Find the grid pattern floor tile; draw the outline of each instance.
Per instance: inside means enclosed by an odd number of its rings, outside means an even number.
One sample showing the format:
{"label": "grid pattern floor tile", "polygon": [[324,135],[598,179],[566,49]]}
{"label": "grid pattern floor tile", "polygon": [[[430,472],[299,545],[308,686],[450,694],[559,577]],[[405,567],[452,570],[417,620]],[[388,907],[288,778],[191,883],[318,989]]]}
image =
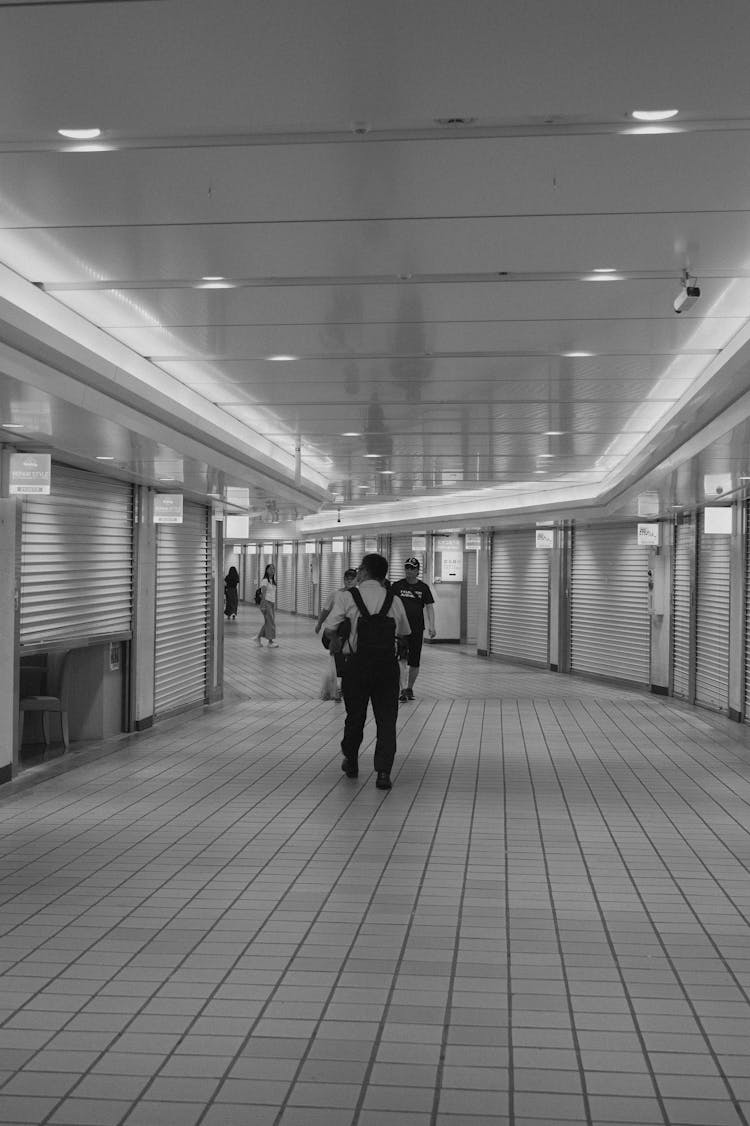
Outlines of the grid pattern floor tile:
{"label": "grid pattern floor tile", "polygon": [[[256,613],[243,610],[226,629],[227,700],[220,705],[164,722],[152,731],[99,748],[76,749],[0,790],[0,1124],[91,1126],[546,1126],[579,1123],[589,1126],[737,1126],[750,1123],[750,781],[747,730],[713,715],[633,690],[477,659],[456,645],[427,648],[414,702],[401,708],[393,791],[378,792],[368,771],[349,781],[338,768],[343,705],[316,698],[326,657],[308,621],[280,615],[280,647],[261,651],[252,642]],[[374,730],[368,724],[361,762],[371,761]]]}

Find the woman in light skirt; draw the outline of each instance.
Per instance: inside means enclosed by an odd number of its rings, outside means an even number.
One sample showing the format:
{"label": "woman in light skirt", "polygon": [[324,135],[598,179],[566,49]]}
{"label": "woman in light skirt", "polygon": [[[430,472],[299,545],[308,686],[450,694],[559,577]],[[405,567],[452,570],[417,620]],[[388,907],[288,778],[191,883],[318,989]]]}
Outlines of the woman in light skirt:
{"label": "woman in light skirt", "polygon": [[256,637],[257,646],[262,646],[262,637],[266,638],[268,642],[268,647],[277,647],[275,621],[276,597],[276,590],[275,569],[273,564],[268,564],[265,569],[263,578],[260,585],[262,593],[260,608],[264,619],[263,624]]}

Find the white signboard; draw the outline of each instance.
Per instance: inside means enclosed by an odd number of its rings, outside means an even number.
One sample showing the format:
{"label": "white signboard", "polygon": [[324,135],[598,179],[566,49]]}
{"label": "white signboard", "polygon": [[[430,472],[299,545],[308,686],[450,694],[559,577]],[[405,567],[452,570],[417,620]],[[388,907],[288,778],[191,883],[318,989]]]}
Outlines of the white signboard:
{"label": "white signboard", "polygon": [[657,523],[639,523],[637,526],[637,541],[640,546],[657,547],[660,545],[660,525]]}
{"label": "white signboard", "polygon": [[281,550],[281,554],[287,556],[293,554],[293,545],[291,542],[287,543],[286,542],[282,544]]}
{"label": "white signboard", "polygon": [[225,519],[225,538],[230,539],[246,539],[249,535],[249,528],[250,520],[249,516],[236,514],[228,514]]}
{"label": "white signboard", "polygon": [[537,549],[550,550],[555,548],[555,528],[536,528],[536,534],[535,545]]}
{"label": "white signboard", "polygon": [[377,553],[377,538],[365,538],[364,549],[365,553]]}
{"label": "white signboard", "polygon": [[332,539],[332,553],[344,553],[344,538],[342,537]]}
{"label": "white signboard", "polygon": [[715,534],[732,534],[732,510],[731,506],[713,507],[706,506],[704,510],[704,519],[703,532],[708,535]]}
{"label": "white signboard", "polygon": [[51,454],[31,454],[21,453],[10,455],[9,474],[9,495],[49,495],[51,478]]}
{"label": "white signboard", "polygon": [[441,547],[441,580],[444,582],[458,582],[463,581],[463,555],[462,551],[447,551]]}
{"label": "white signboard", "polygon": [[426,535],[422,534],[413,534],[411,538],[412,552],[426,552]]}
{"label": "white signboard", "polygon": [[435,550],[445,553],[454,553],[463,551],[463,544],[461,538],[457,535],[438,536],[435,541]]}
{"label": "white signboard", "polygon": [[305,555],[315,555],[316,549],[316,541],[306,541],[304,547],[305,545]]}
{"label": "white signboard", "polygon": [[258,544],[248,544],[246,547],[246,554],[254,556],[258,553]]}
{"label": "white signboard", "polygon": [[658,493],[648,492],[639,495],[637,499],[637,515],[641,517],[651,517],[659,515],[659,497]]}
{"label": "white signboard", "polygon": [[162,493],[154,495],[154,524],[183,524],[183,497],[181,493]]}
{"label": "white signboard", "polygon": [[465,535],[465,541],[464,546],[466,551],[477,551],[481,550],[481,533],[477,532],[467,532]]}

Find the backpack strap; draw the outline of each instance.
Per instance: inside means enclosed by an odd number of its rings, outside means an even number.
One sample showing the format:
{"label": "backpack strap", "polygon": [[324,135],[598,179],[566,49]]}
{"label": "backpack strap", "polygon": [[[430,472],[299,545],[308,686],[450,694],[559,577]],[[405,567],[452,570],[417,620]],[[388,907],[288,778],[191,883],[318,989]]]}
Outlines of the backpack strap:
{"label": "backpack strap", "polygon": [[373,615],[367,610],[358,588],[349,588],[349,592],[352,596],[355,603],[360,613],[364,618],[369,619],[373,617],[380,617],[385,618],[389,611],[393,602],[393,595],[392,591],[388,590],[383,604],[377,614]]}

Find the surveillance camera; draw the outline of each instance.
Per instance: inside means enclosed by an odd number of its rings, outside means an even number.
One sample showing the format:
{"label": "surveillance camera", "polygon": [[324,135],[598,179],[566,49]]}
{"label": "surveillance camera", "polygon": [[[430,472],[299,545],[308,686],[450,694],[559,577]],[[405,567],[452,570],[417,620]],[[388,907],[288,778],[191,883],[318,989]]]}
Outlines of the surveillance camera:
{"label": "surveillance camera", "polygon": [[700,287],[692,285],[685,285],[680,292],[673,304],[674,310],[678,315],[690,309],[701,296],[701,292]]}
{"label": "surveillance camera", "polygon": [[718,484],[715,488],[715,491],[717,495],[721,495],[724,491],[722,486]]}
{"label": "surveillance camera", "polygon": [[371,128],[370,124],[367,122],[358,121],[352,123],[351,129],[354,134],[360,136],[365,135],[370,132]]}

